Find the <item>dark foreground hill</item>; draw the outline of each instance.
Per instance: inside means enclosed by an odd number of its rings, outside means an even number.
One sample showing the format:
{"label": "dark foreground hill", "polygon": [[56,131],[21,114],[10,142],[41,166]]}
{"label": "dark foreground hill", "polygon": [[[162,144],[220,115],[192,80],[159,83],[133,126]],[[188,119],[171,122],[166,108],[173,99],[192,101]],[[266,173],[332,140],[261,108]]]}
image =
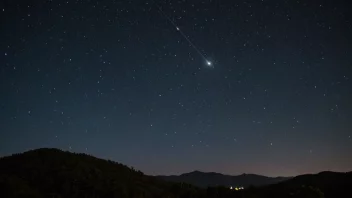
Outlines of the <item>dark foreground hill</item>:
{"label": "dark foreground hill", "polygon": [[179,182],[183,182],[191,184],[196,186],[206,188],[204,187],[225,186],[229,186],[248,187],[252,185],[255,186],[261,186],[278,183],[287,180],[292,177],[277,177],[273,178],[259,175],[251,174],[244,174],[236,176],[225,175],[218,173],[208,173],[197,171],[187,173],[177,176],[159,176],[157,177],[166,181]]}
{"label": "dark foreground hill", "polygon": [[352,197],[351,191],[352,187],[352,173],[341,173],[325,172],[315,175],[303,175],[277,184],[261,187],[250,187],[244,190],[237,191],[231,190],[227,187],[210,187],[206,189],[201,189],[185,183],[177,183],[164,181],[159,178],[145,175],[141,172],[115,162],[100,159],[84,154],[75,154],[54,149],[36,149],[38,150],[29,151],[22,154],[17,154],[7,157],[0,158],[0,198],[24,197],[29,198],[69,198],[73,197],[86,198],[111,198],[115,197],[122,198],[157,198],[161,197],[178,198],[270,198],[321,198],[325,196],[326,198],[345,197]]}
{"label": "dark foreground hill", "polygon": [[84,154],[75,154],[55,149],[40,149],[5,157],[0,159],[0,197],[51,197],[59,198],[78,197],[82,198],[89,197],[167,197],[175,197],[186,196],[190,193],[198,191],[189,185],[184,185],[179,190],[179,185],[165,182],[151,176],[147,176],[140,172],[121,164],[114,162],[100,159]]}
{"label": "dark foreground hill", "polygon": [[352,172],[343,173],[335,172],[331,172],[325,171],[327,172],[322,172],[317,174],[313,174],[301,175],[294,178],[278,184],[271,186],[272,189],[295,189],[299,188],[303,186],[307,187],[308,186],[313,186],[319,189],[324,192],[325,197],[352,197]]}

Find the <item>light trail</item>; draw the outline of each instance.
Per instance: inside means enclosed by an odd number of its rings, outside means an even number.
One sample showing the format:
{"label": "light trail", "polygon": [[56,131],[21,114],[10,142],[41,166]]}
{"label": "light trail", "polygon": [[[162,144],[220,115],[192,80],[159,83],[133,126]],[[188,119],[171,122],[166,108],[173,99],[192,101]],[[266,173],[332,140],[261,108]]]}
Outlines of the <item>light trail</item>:
{"label": "light trail", "polygon": [[207,59],[203,54],[192,42],[184,33],[171,18],[167,15],[166,14],[161,8],[160,6],[159,6],[153,1],[156,6],[162,15],[173,25],[178,32],[180,32],[180,33],[187,41],[196,51],[205,61],[207,65],[207,66],[211,67],[212,66],[212,62]]}

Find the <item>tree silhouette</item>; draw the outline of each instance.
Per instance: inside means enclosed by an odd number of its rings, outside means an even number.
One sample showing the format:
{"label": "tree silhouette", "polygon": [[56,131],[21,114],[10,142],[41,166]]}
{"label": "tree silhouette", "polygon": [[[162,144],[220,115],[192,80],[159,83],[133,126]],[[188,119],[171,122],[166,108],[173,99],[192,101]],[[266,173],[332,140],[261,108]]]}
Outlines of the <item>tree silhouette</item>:
{"label": "tree silhouette", "polygon": [[[11,156],[0,158],[0,197],[10,198],[15,197],[44,198],[48,197],[53,198],[98,198],[102,197],[137,198],[208,198],[264,198],[268,197],[273,198],[324,198],[324,193],[326,198],[340,197],[346,195],[345,197],[350,197],[351,193],[352,173],[340,174],[336,174],[327,173],[310,176],[299,177],[279,184],[262,187],[251,187],[247,189],[239,191],[232,190],[225,186],[213,187],[205,189],[201,189],[186,183],[176,183],[163,181],[155,177],[144,175],[142,172],[113,161],[100,159],[84,154],[76,154],[55,149],[38,149],[20,154],[15,154]],[[325,185],[324,178],[328,181],[328,185]],[[315,184],[313,185],[302,186],[302,184]],[[331,184],[331,180],[339,185]]]}

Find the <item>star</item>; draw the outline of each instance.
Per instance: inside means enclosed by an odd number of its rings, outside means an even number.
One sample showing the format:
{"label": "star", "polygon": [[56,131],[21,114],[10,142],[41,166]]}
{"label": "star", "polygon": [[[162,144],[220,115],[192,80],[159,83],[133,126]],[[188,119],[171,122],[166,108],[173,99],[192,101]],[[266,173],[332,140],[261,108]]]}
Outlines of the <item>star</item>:
{"label": "star", "polygon": [[207,66],[210,66],[208,67],[212,66],[212,62],[207,60],[206,62]]}

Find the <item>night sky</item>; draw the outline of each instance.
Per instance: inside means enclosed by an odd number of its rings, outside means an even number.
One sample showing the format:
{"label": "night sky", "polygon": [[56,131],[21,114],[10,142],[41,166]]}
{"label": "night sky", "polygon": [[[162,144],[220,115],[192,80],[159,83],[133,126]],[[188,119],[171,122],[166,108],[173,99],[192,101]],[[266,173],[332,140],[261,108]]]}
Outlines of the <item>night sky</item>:
{"label": "night sky", "polygon": [[195,170],[232,174],[253,173],[271,176],[283,176],[317,172],[326,170],[337,171],[352,171],[352,23],[351,2],[339,0],[330,1],[252,0],[241,1],[229,0],[138,0],[133,1],[121,0],[67,0],[2,0],[0,7],[0,157],[46,146],[74,152],[82,152],[128,165],[151,175],[178,174]]}

